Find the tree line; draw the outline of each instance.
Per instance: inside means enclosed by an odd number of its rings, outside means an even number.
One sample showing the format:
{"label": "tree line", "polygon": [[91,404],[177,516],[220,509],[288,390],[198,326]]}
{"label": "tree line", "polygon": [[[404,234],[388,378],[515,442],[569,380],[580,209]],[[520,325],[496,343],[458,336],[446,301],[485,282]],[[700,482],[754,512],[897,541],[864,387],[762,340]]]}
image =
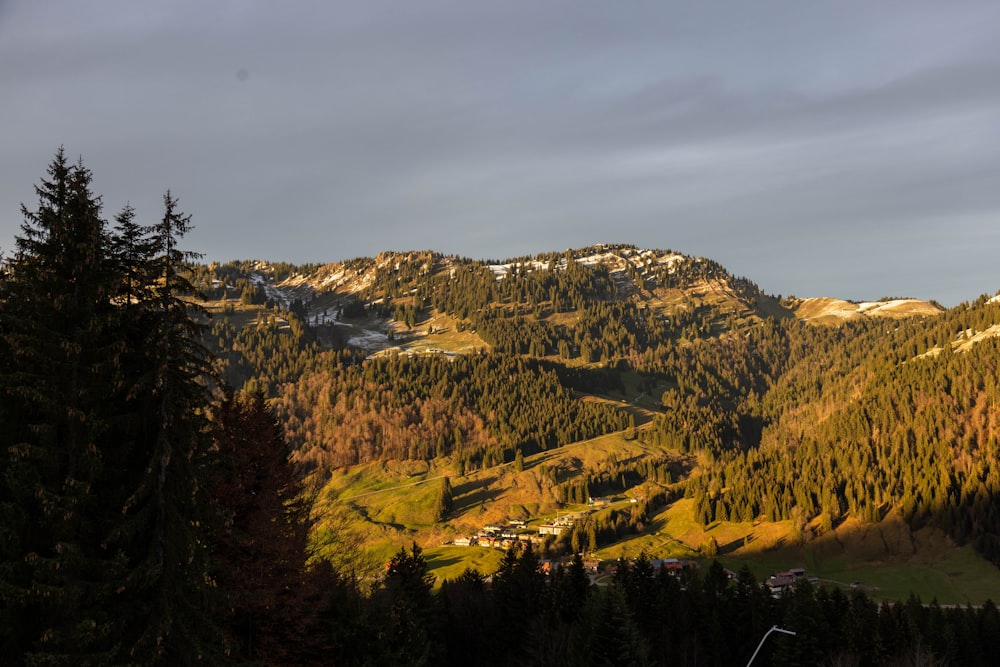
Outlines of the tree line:
{"label": "tree line", "polygon": [[991,601],[980,607],[946,608],[914,598],[893,604],[878,604],[861,592],[816,586],[805,580],[776,598],[745,568],[731,574],[713,560],[702,572],[689,570],[675,577],[643,555],[633,561],[619,560],[607,586],[594,586],[580,556],[545,575],[533,551],[507,551],[498,569],[488,577],[473,569],[442,583],[437,591],[419,546],[397,552],[370,598],[360,606],[361,614],[339,629],[356,641],[353,652],[338,655],[338,664],[462,665],[472,660],[479,665],[717,665],[747,664],[766,632],[775,625],[795,633],[794,637],[775,633],[763,644],[754,664],[783,666],[839,664],[860,666],[926,664],[991,665],[1000,646],[1000,612]]}

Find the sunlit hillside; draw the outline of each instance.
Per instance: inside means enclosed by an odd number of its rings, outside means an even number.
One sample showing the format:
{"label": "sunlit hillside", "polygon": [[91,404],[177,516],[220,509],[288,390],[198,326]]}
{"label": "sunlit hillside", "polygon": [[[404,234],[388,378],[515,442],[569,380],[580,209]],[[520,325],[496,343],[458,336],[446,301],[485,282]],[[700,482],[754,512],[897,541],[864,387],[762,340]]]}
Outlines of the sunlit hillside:
{"label": "sunlit hillside", "polygon": [[[861,568],[877,581],[884,568],[919,571],[929,563],[997,557],[990,498],[997,478],[992,348],[1000,308],[986,298],[949,311],[911,298],[866,302],[772,297],[710,260],[619,245],[482,262],[430,252],[390,252],[337,264],[297,267],[257,261],[198,267],[195,274],[208,292],[213,345],[222,351],[231,383],[269,394],[299,461],[319,494],[317,510],[381,558],[413,540],[431,550],[446,573],[479,560],[482,547],[461,546],[513,521],[519,535],[553,556],[580,550],[604,561],[637,554],[702,560],[714,555],[761,569],[797,564],[821,573]],[[903,535],[941,535],[905,550],[867,537],[886,530]],[[959,573],[955,583],[927,588],[928,593],[959,602],[973,590]],[[898,587],[920,586],[921,576],[903,577]],[[981,578],[979,569],[955,566],[954,571]],[[965,351],[968,355],[941,357],[941,351]]]}

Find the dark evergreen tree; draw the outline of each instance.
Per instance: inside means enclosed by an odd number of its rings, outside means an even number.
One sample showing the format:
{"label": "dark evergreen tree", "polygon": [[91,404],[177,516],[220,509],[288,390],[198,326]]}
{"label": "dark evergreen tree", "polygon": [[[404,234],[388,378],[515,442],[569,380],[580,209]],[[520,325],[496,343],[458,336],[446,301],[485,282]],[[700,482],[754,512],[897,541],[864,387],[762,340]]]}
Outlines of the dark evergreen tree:
{"label": "dark evergreen tree", "polygon": [[0,285],[0,478],[0,555],[0,634],[4,658],[15,663],[37,661],[104,662],[114,653],[119,620],[113,611],[117,584],[124,565],[121,555],[108,545],[109,532],[121,509],[108,506],[102,450],[115,444],[111,421],[114,404],[106,401],[114,388],[116,354],[111,299],[116,279],[108,260],[109,238],[100,212],[101,200],[90,191],[91,173],[80,163],[71,166],[60,148],[36,192],[39,202],[33,211],[22,205],[23,223],[14,256],[4,265]]}
{"label": "dark evergreen tree", "polygon": [[433,640],[436,627],[436,609],[432,595],[433,575],[429,574],[426,561],[419,546],[413,543],[409,553],[402,547],[388,564],[382,586],[376,594],[377,614],[373,621],[380,624],[373,650],[381,664],[429,665],[434,663],[439,647]]}
{"label": "dark evergreen tree", "polygon": [[[539,559],[529,546],[522,551],[511,548],[505,553],[498,571],[493,575],[492,588],[497,617],[497,629],[507,635],[518,637],[531,638],[544,609],[546,577],[539,571]],[[511,650],[514,655],[525,659],[530,653],[530,642],[526,642]]]}
{"label": "dark evergreen tree", "polygon": [[132,478],[136,481],[122,511],[127,519],[119,535],[130,556],[130,574],[126,586],[131,604],[127,640],[129,658],[141,662],[170,662],[208,659],[221,648],[214,612],[215,590],[209,585],[210,547],[204,529],[216,523],[217,514],[211,496],[212,443],[205,411],[210,402],[211,360],[200,341],[201,327],[193,316],[199,310],[191,300],[194,290],[186,275],[186,263],[198,255],[178,249],[178,241],[191,229],[190,216],[177,212],[177,201],[168,192],[164,197],[164,214],[151,231],[150,277],[154,281],[147,298],[136,305],[136,315],[130,322],[141,343],[129,395],[136,397],[139,419],[133,423],[134,450],[130,461],[138,465]]}
{"label": "dark evergreen tree", "polygon": [[321,612],[306,589],[310,505],[304,497],[301,479],[290,462],[281,429],[261,395],[228,395],[214,412],[213,427],[220,467],[213,495],[223,513],[224,522],[214,556],[215,580],[228,595],[225,627],[233,645],[233,656],[270,665],[302,664],[319,658],[322,633],[316,622]]}
{"label": "dark evergreen tree", "polygon": [[648,649],[636,626],[621,587],[611,586],[599,590],[589,598],[583,610],[572,641],[571,664],[599,667],[630,666],[639,666],[647,664]]}
{"label": "dark evergreen tree", "polygon": [[460,665],[472,661],[483,665],[494,664],[489,649],[495,645],[493,638],[495,623],[493,619],[494,608],[485,576],[477,571],[468,569],[456,579],[443,581],[439,595],[439,600],[443,616],[443,629],[440,639],[447,654],[446,664]]}
{"label": "dark evergreen tree", "polygon": [[453,509],[454,505],[452,488],[449,477],[445,476],[442,481],[440,490],[439,490],[435,505],[435,521],[444,521]]}
{"label": "dark evergreen tree", "polygon": [[575,553],[571,562],[560,577],[556,579],[553,604],[554,609],[563,622],[572,624],[576,621],[591,589],[591,582],[584,565],[582,557],[579,553]]}
{"label": "dark evergreen tree", "polygon": [[136,213],[133,207],[126,205],[115,218],[115,223],[112,240],[111,255],[114,268],[118,273],[118,288],[114,296],[115,302],[126,315],[131,314],[131,307],[148,301],[154,282],[151,275],[153,268],[150,264],[150,260],[154,255],[156,244],[151,228],[140,224],[135,219]]}

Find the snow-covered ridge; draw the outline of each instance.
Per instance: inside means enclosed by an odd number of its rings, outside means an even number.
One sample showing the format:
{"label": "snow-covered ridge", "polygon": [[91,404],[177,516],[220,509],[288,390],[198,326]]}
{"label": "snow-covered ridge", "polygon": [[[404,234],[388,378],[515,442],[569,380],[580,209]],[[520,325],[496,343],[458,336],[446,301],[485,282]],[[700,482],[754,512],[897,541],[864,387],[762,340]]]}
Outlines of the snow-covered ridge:
{"label": "snow-covered ridge", "polygon": [[533,260],[529,262],[517,262],[505,264],[492,264],[487,266],[494,274],[498,280],[502,279],[515,270],[519,270],[528,272],[538,270],[544,270],[548,269],[552,266],[551,262],[544,262]]}
{"label": "snow-covered ridge", "polygon": [[[383,252],[374,258],[361,258],[317,266],[276,280],[274,268],[267,262],[257,261],[252,266],[251,280],[266,294],[268,299],[287,309],[298,300],[306,306],[308,323],[314,326],[329,325],[336,327],[352,346],[375,352],[394,345],[389,333],[396,326],[391,318],[377,318],[366,322],[341,316],[345,307],[355,295],[365,292],[386,271],[416,270],[417,275],[428,275],[437,271],[454,273],[457,267],[466,265],[466,261],[428,251]],[[564,271],[569,260],[588,267],[605,266],[624,292],[635,291],[633,281],[625,272],[636,271],[641,275],[666,270],[673,274],[684,262],[699,261],[669,250],[641,249],[624,245],[597,245],[591,247],[546,254],[499,263],[490,263],[467,260],[472,265],[486,266],[499,281],[508,276],[548,270]]]}
{"label": "snow-covered ridge", "polygon": [[[595,252],[573,257],[574,261],[587,267],[604,266],[612,273],[627,271],[629,266],[641,270],[657,266],[666,266],[669,271],[673,272],[678,264],[689,259],[681,254],[670,251],[660,251],[627,247],[601,251],[606,246],[594,246]],[[555,261],[545,261],[533,260],[487,265],[499,281],[516,270],[526,272],[551,269],[559,270],[566,268],[567,260],[564,256]]]}

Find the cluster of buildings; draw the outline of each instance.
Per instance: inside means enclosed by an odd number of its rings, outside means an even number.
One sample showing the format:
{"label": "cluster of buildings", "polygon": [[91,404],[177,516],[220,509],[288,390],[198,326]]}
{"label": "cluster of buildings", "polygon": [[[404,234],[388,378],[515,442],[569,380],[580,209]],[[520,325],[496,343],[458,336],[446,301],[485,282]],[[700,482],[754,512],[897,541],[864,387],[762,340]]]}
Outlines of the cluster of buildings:
{"label": "cluster of buildings", "polygon": [[474,536],[461,536],[454,539],[452,543],[456,546],[475,546],[500,549],[505,551],[513,547],[523,548],[529,543],[535,546],[540,546],[544,540],[544,533],[528,531],[526,522],[521,520],[510,520],[504,525],[490,524],[482,527]]}
{"label": "cluster of buildings", "polygon": [[514,519],[509,520],[503,525],[492,524],[483,526],[475,535],[456,537],[452,543],[456,546],[477,546],[507,550],[511,547],[530,543],[535,546],[542,544],[546,535],[559,536],[571,530],[575,523],[598,509],[608,506],[613,500],[609,497],[590,497],[587,502],[590,508],[579,512],[558,513],[552,522],[539,525],[537,531],[528,529],[526,521]]}
{"label": "cluster of buildings", "polygon": [[[539,525],[537,531],[529,529],[523,520],[509,520],[504,525],[494,524],[485,525],[474,535],[457,537],[451,542],[456,546],[475,546],[505,550],[513,548],[540,547],[548,535],[557,536],[572,528],[573,524],[590,511],[559,516],[552,522]],[[765,584],[773,597],[777,598],[801,581],[819,582],[817,577],[807,577],[805,568],[793,568],[769,576]],[[697,568],[697,563],[676,558],[654,558],[650,560],[654,574],[664,571],[669,575],[679,577]],[[592,577],[603,575],[613,575],[618,571],[620,560],[604,563],[592,559],[583,561],[585,568]],[[557,560],[540,560],[539,565],[541,571],[548,574],[566,566],[565,562]],[[726,574],[731,578],[735,578],[737,573],[726,570]],[[628,561],[630,568],[634,561]]]}
{"label": "cluster of buildings", "polygon": [[540,525],[538,531],[539,535],[551,535],[558,536],[571,529],[578,517],[576,514],[565,514],[561,516],[557,515],[556,519],[551,523]]}
{"label": "cluster of buildings", "polygon": [[[474,535],[456,537],[451,542],[454,546],[494,548],[506,551],[512,548],[525,549],[529,544],[534,548],[541,547],[549,536],[559,536],[565,531],[569,531],[577,521],[591,513],[593,509],[559,515],[552,522],[539,525],[537,530],[529,529],[526,521],[514,519],[509,520],[504,524],[486,524]],[[664,571],[669,575],[677,577],[696,568],[695,562],[674,558],[654,558],[650,560],[654,573]],[[597,560],[584,560],[585,569],[594,577],[602,575],[613,575],[619,567],[619,561],[614,561],[603,564]],[[548,574],[566,566],[566,562],[555,560],[540,560],[539,565],[541,571]],[[592,498],[590,504],[597,507],[610,501],[605,498]]]}
{"label": "cluster of buildings", "polygon": [[553,522],[541,524],[536,531],[527,528],[527,522],[515,519],[509,520],[503,525],[493,524],[485,525],[474,535],[456,537],[452,543],[456,546],[478,546],[506,550],[512,547],[522,547],[529,543],[535,546],[541,546],[548,535],[559,536],[564,532],[569,531],[577,520],[590,512],[586,511],[579,513],[568,513],[557,517]]}

